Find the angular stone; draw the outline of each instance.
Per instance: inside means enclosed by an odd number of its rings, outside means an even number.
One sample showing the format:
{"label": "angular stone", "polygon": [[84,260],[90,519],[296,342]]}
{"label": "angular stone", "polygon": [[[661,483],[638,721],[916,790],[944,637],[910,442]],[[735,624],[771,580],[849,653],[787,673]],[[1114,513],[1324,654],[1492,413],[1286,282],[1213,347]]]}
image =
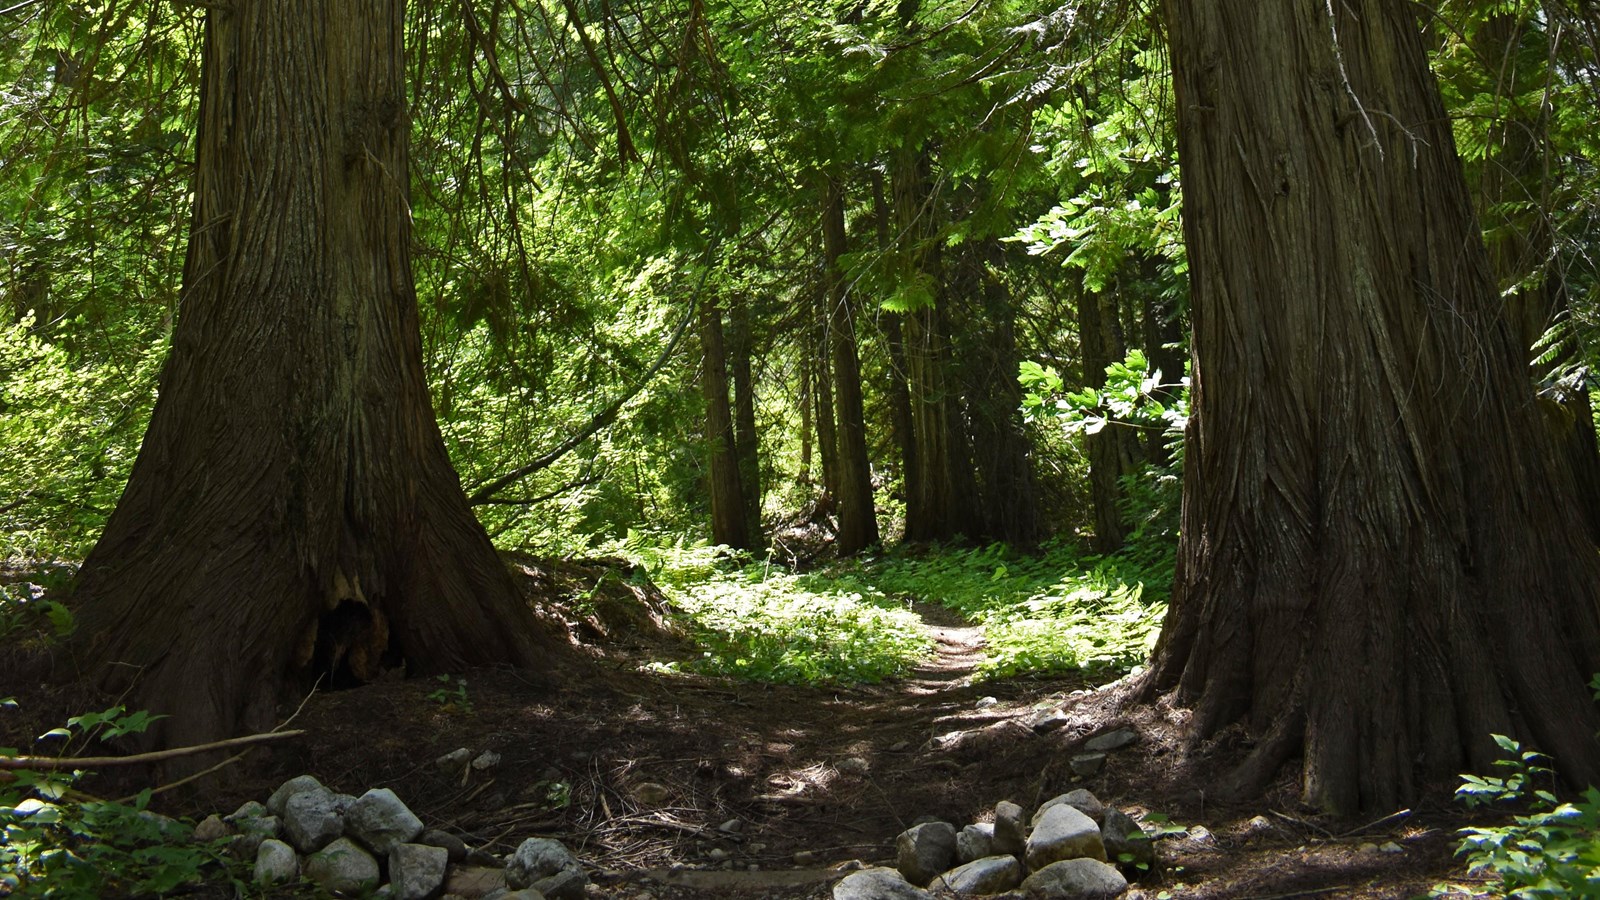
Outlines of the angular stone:
{"label": "angular stone", "polygon": [[914,885],[925,886],[935,877],[950,868],[955,859],[957,838],[954,826],[948,823],[936,821],[917,825],[901,833],[896,839],[897,861],[896,866],[905,879]]}
{"label": "angular stone", "polygon": [[1072,720],[1071,716],[1058,708],[1040,716],[1033,721],[1030,726],[1034,732],[1041,734],[1057,730],[1069,724]]}
{"label": "angular stone", "polygon": [[1014,857],[1007,855],[984,857],[968,863],[946,873],[936,879],[935,886],[945,887],[962,896],[996,894],[1013,889],[1021,883],[1026,873],[1022,863]]}
{"label": "angular stone", "polygon": [[1090,777],[1100,772],[1104,765],[1106,757],[1106,753],[1084,753],[1073,756],[1069,761],[1069,766],[1075,775],[1082,777]]}
{"label": "angular stone", "polygon": [[510,889],[533,888],[552,900],[576,900],[583,897],[589,880],[577,859],[558,841],[540,838],[529,838],[519,846],[506,866],[506,883]]}
{"label": "angular stone", "polygon": [[233,833],[233,829],[218,815],[212,814],[197,824],[191,836],[192,841],[196,843],[207,843],[221,839]]}
{"label": "angular stone", "polygon": [[1034,814],[1032,824],[1036,826],[1048,809],[1063,804],[1074,807],[1097,823],[1101,821],[1106,809],[1103,803],[1090,791],[1083,789],[1076,789],[1065,794],[1052,798],[1044,803]]}
{"label": "angular stone", "polygon": [[388,855],[388,873],[394,896],[400,900],[426,900],[439,892],[443,886],[448,864],[448,852],[442,847],[408,843],[400,843],[391,848]]}
{"label": "angular stone", "polygon": [[1022,889],[1029,897],[1044,900],[1109,900],[1122,894],[1128,887],[1127,881],[1115,867],[1095,859],[1079,858],[1054,863],[1038,869],[1022,883]]}
{"label": "angular stone", "polygon": [[1085,743],[1084,750],[1092,752],[1109,752],[1119,750],[1131,745],[1139,739],[1136,731],[1126,728],[1122,728],[1095,736]]}
{"label": "angular stone", "polygon": [[832,893],[833,900],[932,900],[933,895],[907,882],[900,872],[889,868],[880,867],[865,869],[851,874],[835,884]]}
{"label": "angular stone", "polygon": [[333,792],[324,786],[315,778],[309,775],[302,775],[288,780],[269,797],[265,807],[271,814],[281,817],[285,815],[289,798],[308,791],[331,795]]}
{"label": "angular stone", "polygon": [[1129,817],[1116,808],[1108,807],[1104,812],[1101,827],[1101,833],[1107,859],[1125,869],[1137,872],[1149,872],[1155,867],[1156,853],[1154,841],[1146,835],[1141,827]]}
{"label": "angular stone", "polygon": [[300,873],[298,860],[293,848],[279,840],[269,838],[262,841],[257,849],[253,878],[257,885],[269,885],[294,881],[298,879]]}
{"label": "angular stone", "polygon": [[379,863],[369,853],[349,838],[341,837],[307,858],[304,867],[305,876],[330,893],[351,895],[372,892],[380,883]]}
{"label": "angular stone", "polygon": [[1063,803],[1048,808],[1036,824],[1026,843],[1026,861],[1031,869],[1038,870],[1054,862],[1086,857],[1104,861],[1106,854],[1100,832],[1094,821],[1072,806]]}
{"label": "angular stone", "polygon": [[423,831],[423,823],[389,788],[369,790],[351,804],[345,813],[345,831],[375,853],[381,855],[387,854],[394,846],[412,841]]}
{"label": "angular stone", "polygon": [[995,853],[1009,854],[1021,858],[1025,852],[1027,829],[1024,823],[1024,815],[1022,807],[1010,801],[1002,801],[996,804],[993,837],[993,848]]}
{"label": "angular stone", "polygon": [[486,750],[471,761],[471,767],[477,771],[486,771],[499,765],[502,758],[500,754],[493,751]]}
{"label": "angular stone", "polygon": [[431,829],[425,831],[415,839],[415,843],[442,848],[447,851],[449,861],[453,863],[463,861],[468,853],[468,849],[464,841],[456,836],[437,829]]}
{"label": "angular stone", "polygon": [[336,809],[336,799],[334,794],[307,790],[290,796],[285,806],[283,818],[283,827],[290,843],[303,853],[312,853],[318,851],[343,834],[345,822]]}
{"label": "angular stone", "polygon": [[990,823],[978,823],[965,826],[957,836],[956,849],[956,861],[965,864],[994,855],[994,844],[995,826]]}

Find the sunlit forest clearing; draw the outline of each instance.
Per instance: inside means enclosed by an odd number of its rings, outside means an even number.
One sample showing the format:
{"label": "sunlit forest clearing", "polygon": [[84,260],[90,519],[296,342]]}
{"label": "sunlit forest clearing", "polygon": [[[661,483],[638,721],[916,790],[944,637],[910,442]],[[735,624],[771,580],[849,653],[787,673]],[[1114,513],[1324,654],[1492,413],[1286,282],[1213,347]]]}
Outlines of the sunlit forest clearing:
{"label": "sunlit forest clearing", "polygon": [[907,898],[1580,897],[1600,892],[1600,463],[1592,380],[1600,306],[1600,14],[1587,0],[1122,0],[796,3],[707,0],[279,1],[23,0],[0,12],[0,894],[27,897]]}

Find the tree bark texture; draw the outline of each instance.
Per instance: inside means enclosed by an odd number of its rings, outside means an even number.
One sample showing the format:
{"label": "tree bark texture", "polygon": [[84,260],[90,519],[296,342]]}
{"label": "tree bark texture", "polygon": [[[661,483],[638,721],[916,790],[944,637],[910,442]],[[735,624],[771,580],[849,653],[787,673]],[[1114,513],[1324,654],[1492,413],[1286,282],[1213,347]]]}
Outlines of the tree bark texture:
{"label": "tree bark texture", "polygon": [[1507,110],[1488,134],[1489,150],[1480,167],[1476,193],[1477,209],[1484,222],[1491,269],[1502,290],[1507,316],[1517,329],[1533,363],[1531,377],[1545,388],[1547,419],[1573,471],[1579,499],[1593,540],[1600,544],[1600,455],[1586,383],[1569,386],[1555,383],[1560,374],[1581,352],[1576,334],[1570,329],[1555,349],[1540,346],[1549,329],[1570,312],[1570,302],[1563,267],[1555,251],[1550,219],[1553,213],[1550,186],[1555,164],[1548,139],[1548,107],[1525,111],[1518,98],[1542,84],[1547,51],[1546,38],[1525,28],[1520,16],[1497,13],[1480,25],[1475,35],[1475,49],[1497,78],[1493,87]]}
{"label": "tree bark texture", "polygon": [[733,384],[735,444],[749,547],[758,548],[764,545],[762,522],[763,493],[759,457],[759,436],[756,423],[756,402],[752,364],[752,337],[749,298],[741,297],[730,304],[730,370]]}
{"label": "tree bark texture", "polygon": [[702,393],[706,406],[705,422],[708,459],[708,480],[713,543],[737,549],[751,549],[750,537],[745,518],[745,501],[741,485],[739,463],[729,391],[726,344],[724,334],[721,305],[713,295],[702,299],[699,310],[701,338],[704,356],[701,378]]}
{"label": "tree bark texture", "polygon": [[109,690],[133,686],[126,704],[166,714],[151,742],[190,745],[272,725],[279,701],[302,692],[318,676],[360,681],[401,664],[413,675],[499,662],[537,668],[554,640],[537,630],[505,567],[467,505],[434,419],[425,380],[409,251],[408,122],[402,60],[402,4],[393,0],[238,1],[208,13],[192,221],[181,313],[150,425],[124,494],[78,580],[80,665]]}
{"label": "tree bark texture", "polygon": [[[909,495],[913,487],[916,467],[910,396],[906,376],[907,369],[903,332],[903,318],[898,312],[884,311],[881,315],[884,342],[889,356],[888,389],[892,436],[899,453],[903,495]],[[887,199],[883,175],[875,170],[872,174],[876,234],[879,252],[887,256],[892,251],[891,222],[891,209]]]}
{"label": "tree bark texture", "polygon": [[854,554],[879,542],[866,434],[861,378],[855,329],[855,318],[840,262],[847,244],[844,198],[839,180],[830,177],[824,186],[823,235],[825,292],[833,374],[838,450],[838,506],[839,528],[835,544],[839,554]]}
{"label": "tree bark texture", "polygon": [[[945,315],[936,298],[934,303],[908,312],[903,323],[905,369],[910,405],[913,461],[906,474],[906,541],[944,541],[973,532],[976,521],[974,486],[969,456],[965,451],[966,434],[961,422],[959,397],[949,371],[949,340]],[[935,233],[929,156],[926,151],[906,150],[897,155],[891,174],[895,219],[911,275],[923,278],[942,269]],[[928,280],[938,285],[938,275]]]}
{"label": "tree bark texture", "polygon": [[841,491],[841,471],[839,455],[839,442],[836,422],[831,359],[832,337],[827,315],[826,284],[820,282],[812,293],[812,329],[811,354],[814,376],[813,393],[817,438],[817,449],[825,492],[824,508],[832,511]]}
{"label": "tree bark texture", "polygon": [[1534,401],[1520,337],[1502,313],[1443,105],[1423,52],[1414,6],[1390,0],[1283,0],[1164,0],[1176,80],[1192,287],[1195,369],[1178,582],[1147,686],[1176,691],[1197,738],[1244,719],[1259,741],[1233,786],[1252,789],[1298,754],[1306,800],[1330,810],[1390,810],[1461,771],[1486,771],[1495,752],[1489,734],[1508,733],[1550,754],[1575,785],[1600,780],[1599,718],[1584,683],[1600,668],[1600,564]]}

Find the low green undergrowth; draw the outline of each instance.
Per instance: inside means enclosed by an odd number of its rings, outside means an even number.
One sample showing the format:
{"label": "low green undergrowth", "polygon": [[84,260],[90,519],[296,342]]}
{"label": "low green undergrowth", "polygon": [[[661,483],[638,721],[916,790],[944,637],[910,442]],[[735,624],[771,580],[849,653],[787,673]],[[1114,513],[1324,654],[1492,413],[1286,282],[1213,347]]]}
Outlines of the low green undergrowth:
{"label": "low green undergrowth", "polygon": [[[1087,671],[1097,674],[1124,672],[1145,662],[1164,615],[1166,594],[1170,587],[1170,553],[1155,553],[1153,564],[1143,564],[1123,555],[1106,557],[1085,555],[1072,543],[1057,542],[1038,554],[1025,554],[1000,545],[971,549],[939,549],[923,554],[896,553],[846,566],[837,574],[869,582],[892,597],[916,598],[948,607],[985,626],[986,658],[976,674],[981,678]],[[1139,561],[1151,555],[1142,546]]]}
{"label": "low green undergrowth", "polygon": [[636,535],[617,550],[640,562],[684,614],[703,651],[698,670],[766,681],[823,683],[872,682],[904,673],[928,655],[932,643],[910,605],[918,600],[945,606],[984,626],[988,650],[975,676],[985,678],[1086,671],[1098,676],[1122,673],[1145,662],[1165,611],[1165,594],[1170,584],[1170,554],[1153,569],[1120,557],[1086,556],[1069,544],[1054,544],[1039,554],[1022,553],[1000,545],[971,549],[935,547],[893,552],[841,562],[813,572],[795,574],[767,564],[741,562],[718,548],[654,542]]}
{"label": "low green undergrowth", "polygon": [[801,577],[761,564],[742,565],[717,548],[701,546],[652,547],[636,538],[623,549],[646,566],[652,577],[687,618],[690,630],[704,651],[695,667],[702,671],[770,682],[797,683],[875,682],[907,671],[931,653],[932,643],[915,614],[868,586],[804,585]]}

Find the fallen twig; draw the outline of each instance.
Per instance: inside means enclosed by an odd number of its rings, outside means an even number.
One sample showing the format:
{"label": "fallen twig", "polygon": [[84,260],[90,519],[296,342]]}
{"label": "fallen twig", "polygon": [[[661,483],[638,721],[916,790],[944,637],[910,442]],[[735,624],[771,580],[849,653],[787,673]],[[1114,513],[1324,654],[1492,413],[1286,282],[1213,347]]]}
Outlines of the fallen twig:
{"label": "fallen twig", "polygon": [[99,768],[150,763],[213,751],[296,737],[305,734],[304,730],[285,731],[242,736],[209,743],[118,757],[14,757],[0,756],[0,770],[57,770]]}

